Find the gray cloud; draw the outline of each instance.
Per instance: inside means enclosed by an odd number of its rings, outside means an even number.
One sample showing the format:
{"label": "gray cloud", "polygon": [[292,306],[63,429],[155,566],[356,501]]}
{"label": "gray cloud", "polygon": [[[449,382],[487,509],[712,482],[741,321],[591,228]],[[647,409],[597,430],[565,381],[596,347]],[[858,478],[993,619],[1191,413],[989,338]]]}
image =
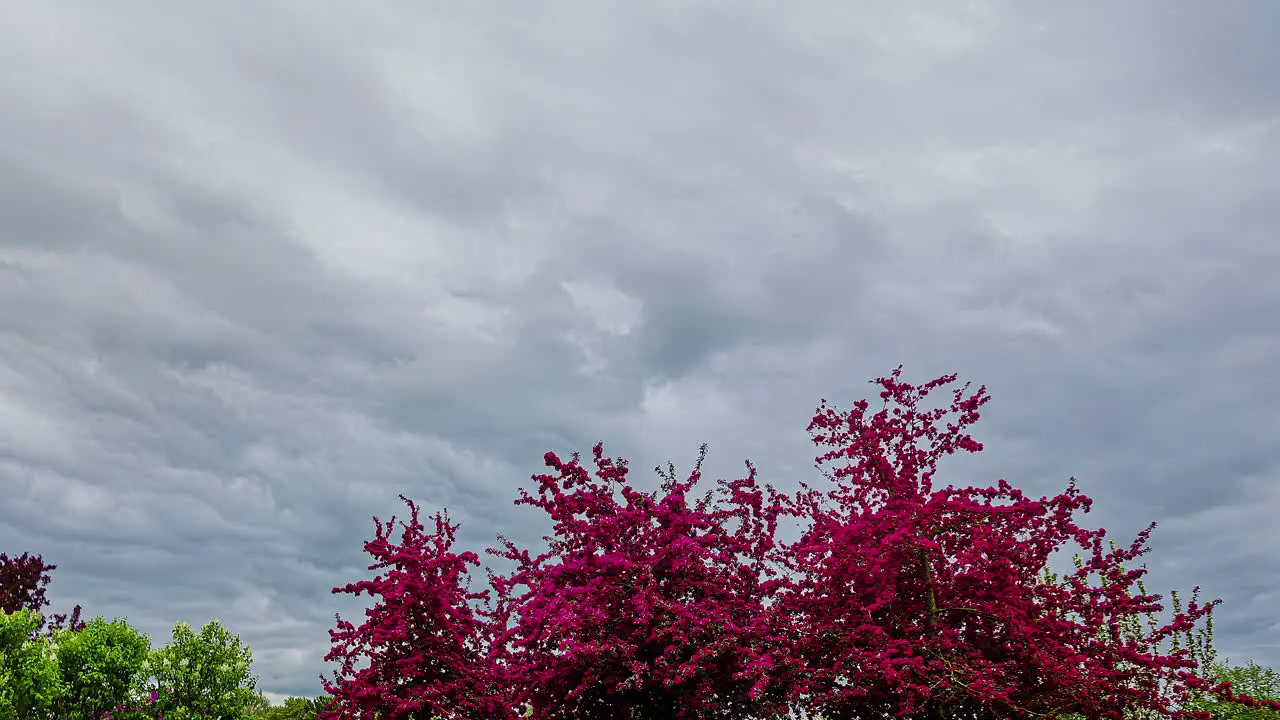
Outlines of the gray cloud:
{"label": "gray cloud", "polygon": [[351,619],[363,605],[328,590],[364,576],[372,516],[404,515],[399,492],[462,523],[459,544],[478,551],[501,533],[532,546],[550,527],[531,510],[509,505],[547,451],[587,450],[595,440],[631,459],[641,486],[656,463],[689,467],[702,441],[711,443],[710,476],[737,476],[748,456],[782,489],[816,477],[805,426],[821,396],[845,406],[900,362],[917,382],[954,370],[994,395],[977,433],[987,452],[950,463],[945,482],[987,484],[1002,476],[1033,494],[1057,494],[1071,474],[1097,503],[1087,519],[1124,543],[1153,519],[1152,589],[1193,587],[1226,600],[1215,622],[1223,654],[1278,667],[1276,515],[1277,298],[1280,135],[1272,9],[1261,4],[1208,10],[1188,2],[1042,9],[1000,1],[951,5],[805,3],[549,3],[533,8],[394,3],[378,9],[228,2],[180,9],[86,3],[30,4],[6,14],[0,75],[0,405],[0,547],[37,552],[58,566],[50,594],[59,610],[81,602],[90,615],[124,616],[163,644],[174,624],[220,618],[252,646],[263,688],[274,696],[317,693],[334,610]]}

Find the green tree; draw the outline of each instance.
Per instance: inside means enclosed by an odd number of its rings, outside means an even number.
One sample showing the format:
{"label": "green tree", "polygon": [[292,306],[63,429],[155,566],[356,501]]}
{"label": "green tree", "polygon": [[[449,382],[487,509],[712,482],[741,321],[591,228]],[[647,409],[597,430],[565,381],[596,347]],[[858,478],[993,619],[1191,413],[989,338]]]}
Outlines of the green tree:
{"label": "green tree", "polygon": [[250,699],[245,705],[244,716],[247,720],[263,720],[268,712],[272,707],[270,702],[259,689]]}
{"label": "green tree", "polygon": [[318,714],[324,710],[331,697],[326,694],[315,698],[296,697],[290,697],[285,700],[283,705],[272,707],[265,716],[265,720],[315,720]]}
{"label": "green tree", "polygon": [[[1227,663],[1213,665],[1214,675],[1217,680],[1231,683],[1234,694],[1244,694],[1257,699],[1280,701],[1280,675],[1273,669],[1259,665],[1251,661],[1245,666],[1232,666]],[[1208,711],[1214,720],[1280,720],[1280,713],[1266,708],[1251,708],[1201,697],[1187,704],[1191,709]]]}
{"label": "green tree", "polygon": [[53,638],[61,677],[68,690],[57,705],[58,716],[64,720],[97,720],[106,712],[137,698],[137,692],[145,678],[145,666],[151,651],[149,637],[130,626],[125,619],[118,618],[110,622],[101,617],[94,617],[78,632],[66,629],[57,630]]}
{"label": "green tree", "polygon": [[46,637],[31,637],[45,621],[40,614],[25,609],[12,612],[0,611],[0,720],[35,720],[47,716],[66,689],[62,682],[52,642]]}
{"label": "green tree", "polygon": [[316,717],[322,712],[326,711],[333,698],[329,695],[325,694],[309,700],[308,710],[309,714],[308,718],[312,719]]}
{"label": "green tree", "polygon": [[203,627],[197,636],[187,623],[176,623],[170,644],[153,652],[147,668],[161,697],[157,706],[167,720],[190,720],[203,714],[210,720],[240,720],[245,714],[246,707],[254,703],[257,678],[250,675],[252,652],[238,638],[214,619]]}

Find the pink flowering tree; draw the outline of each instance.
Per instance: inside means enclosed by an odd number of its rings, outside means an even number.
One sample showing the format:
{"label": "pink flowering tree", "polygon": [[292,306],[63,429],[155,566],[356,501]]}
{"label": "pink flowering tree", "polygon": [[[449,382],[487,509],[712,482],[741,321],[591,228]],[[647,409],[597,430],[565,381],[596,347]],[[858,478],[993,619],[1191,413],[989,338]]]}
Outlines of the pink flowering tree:
{"label": "pink flowering tree", "polygon": [[[523,490],[517,502],[547,511],[556,526],[547,551],[535,557],[505,539],[500,554],[518,566],[510,576],[489,575],[496,603],[476,613],[467,604],[489,594],[463,592],[458,579],[476,555],[450,553],[454,528],[437,517],[437,534],[427,536],[414,513],[398,547],[387,543],[383,526],[366,549],[394,572],[333,591],[383,595],[361,629],[340,621],[331,658],[344,658],[344,677],[325,687],[334,697],[331,718],[425,720],[429,717],[510,718],[522,709],[533,718],[771,718],[796,710],[831,720],[1053,718],[1208,718],[1188,701],[1193,697],[1248,707],[1280,708],[1279,704],[1232,693],[1230,683],[1210,682],[1186,649],[1159,650],[1162,640],[1191,630],[1215,605],[1192,602],[1163,627],[1135,634],[1133,619],[1162,609],[1155,596],[1131,590],[1146,570],[1126,570],[1124,563],[1142,554],[1150,527],[1128,548],[1102,552],[1103,530],[1084,530],[1071,519],[1092,504],[1073,487],[1054,498],[1029,499],[1002,479],[995,488],[933,488],[937,462],[945,455],[983,449],[964,429],[976,422],[987,395],[955,390],[950,408],[923,411],[919,404],[931,391],[955,381],[952,374],[917,387],[900,381],[900,368],[878,382],[885,407],[869,418],[866,400],[842,414],[823,402],[809,427],[832,487],[821,492],[806,485],[791,498],[760,490],[754,471],[689,505],[703,459],[685,481],[670,471],[658,493],[640,493],[626,483],[627,464],[594,448],[595,473],[548,452],[536,497]],[[1049,554],[1072,540],[1087,552],[1077,571],[1058,582],[1043,582]],[[796,543],[778,543],[774,537],[780,517],[797,517],[807,526]],[[355,657],[368,657],[370,668],[354,671]]]}
{"label": "pink flowering tree", "polygon": [[[1198,673],[1204,677],[1217,677],[1221,669],[1215,662],[1217,651],[1213,644],[1213,607],[1210,606],[1204,617],[1205,626],[1201,628],[1192,628],[1172,634],[1165,639],[1169,645],[1169,650],[1175,651],[1185,647],[1188,657],[1197,663]],[[1154,612],[1146,612],[1145,620],[1133,615],[1118,625],[1120,633],[1118,638],[1113,637],[1112,628],[1100,627],[1095,630],[1098,639],[1109,640],[1118,639],[1127,641],[1140,642],[1149,637],[1164,625]],[[1126,720],[1160,720],[1161,715],[1143,708],[1135,708],[1126,713]],[[1069,584],[1069,580],[1045,568],[1040,581],[1044,583]],[[1174,617],[1182,613],[1182,606],[1176,589],[1169,592]],[[1184,703],[1185,707],[1204,709],[1198,702],[1199,698],[1210,697],[1199,691],[1194,692],[1197,701]],[[1081,570],[1085,562],[1078,553],[1073,556],[1073,562],[1077,570]],[[1148,594],[1143,580],[1137,580],[1135,584],[1142,595]],[[1078,713],[1063,716],[1064,720],[1084,720]],[[1113,540],[1108,542],[1113,553],[1118,547]],[[1213,720],[1221,720],[1216,712]],[[1218,703],[1216,708],[1227,704]],[[1193,593],[1194,600],[1199,593]]]}
{"label": "pink flowering tree", "polygon": [[519,503],[544,509],[556,524],[549,552],[534,558],[507,540],[502,556],[517,563],[517,573],[494,582],[503,598],[517,585],[528,589],[507,604],[516,611],[517,623],[499,638],[511,683],[519,690],[515,701],[530,704],[533,717],[634,718],[739,718],[786,713],[790,664],[783,662],[789,642],[765,604],[778,583],[766,557],[775,546],[778,508],[765,507],[753,466],[746,478],[717,484],[722,504],[712,510],[712,490],[692,506],[687,497],[700,478],[705,445],[689,478],[680,481],[671,466],[658,493],[641,493],[628,484],[626,461],[607,459],[599,443],[593,449],[595,473],[581,466],[577,454],[568,463],[549,452],[544,460],[556,473],[534,476],[539,485],[537,498],[522,490]]}
{"label": "pink flowering tree", "polygon": [[[1001,478],[996,488],[933,488],[938,459],[957,451],[978,452],[983,447],[963,430],[977,421],[979,408],[989,400],[983,387],[969,397],[957,388],[949,408],[922,410],[918,405],[931,391],[956,380],[951,374],[917,387],[899,381],[900,369],[880,380],[885,408],[868,418],[866,400],[842,414],[823,403],[809,426],[816,445],[832,448],[816,459],[836,466],[827,476],[836,487],[824,494],[805,487],[787,511],[813,521],[810,530],[780,554],[803,579],[785,588],[774,612],[796,618],[806,630],[795,647],[808,675],[794,687],[803,705],[831,720],[893,716],[940,720],[944,718],[1052,718],[1067,714],[1118,720],[1140,708],[1173,719],[1191,717],[1178,703],[1196,690],[1207,690],[1230,702],[1253,703],[1252,698],[1232,696],[1228,685],[1210,686],[1185,648],[1165,655],[1155,651],[1161,640],[1189,629],[1213,607],[1192,602],[1167,625],[1139,638],[1123,637],[1122,629],[1135,617],[1162,609],[1155,596],[1131,592],[1145,569],[1125,570],[1123,563],[1140,555],[1154,524],[1141,532],[1131,548],[1102,552],[1105,530],[1085,531],[1070,520],[1075,511],[1088,512],[1092,501],[1075,490],[1074,478],[1061,496],[1031,500]],[[1073,539],[1090,555],[1062,585],[1037,582],[1052,552]],[[1104,581],[1098,588],[1087,581],[1095,573]],[[938,423],[954,413],[955,422]]]}
{"label": "pink flowering tree", "polygon": [[[334,647],[324,660],[342,662],[341,671],[332,680],[321,678],[325,692],[332,696],[327,706],[342,711],[332,717],[393,720],[467,715],[492,718],[511,717],[509,693],[496,686],[497,669],[488,658],[486,636],[489,628],[472,609],[468,601],[486,599],[488,593],[468,593],[459,586],[468,564],[479,565],[475,552],[451,553],[457,526],[449,524],[447,515],[435,515],[436,532],[429,535],[419,521],[417,506],[402,495],[411,510],[411,521],[405,524],[399,546],[388,542],[396,522],[393,516],[385,525],[375,517],[376,537],[364,545],[367,552],[379,561],[368,569],[392,568],[385,575],[333,589],[334,593],[381,595],[382,601],[366,613],[367,620],[359,628],[335,615],[338,629],[329,631]],[[357,670],[354,663],[367,657],[370,666]]]}

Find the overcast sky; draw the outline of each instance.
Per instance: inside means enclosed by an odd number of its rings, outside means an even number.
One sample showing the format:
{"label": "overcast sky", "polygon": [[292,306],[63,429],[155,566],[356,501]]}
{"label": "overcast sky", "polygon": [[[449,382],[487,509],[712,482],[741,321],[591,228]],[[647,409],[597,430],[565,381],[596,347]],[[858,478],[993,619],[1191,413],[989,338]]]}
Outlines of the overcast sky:
{"label": "overcast sky", "polygon": [[267,696],[318,695],[335,611],[359,624],[364,603],[328,590],[366,577],[373,516],[405,515],[400,492],[462,524],[457,549],[483,550],[500,532],[533,549],[549,526],[539,510],[510,504],[549,449],[565,455],[601,440],[651,489],[659,462],[686,472],[706,441],[709,477],[740,477],[747,457],[781,490],[819,479],[805,425],[823,396],[845,409],[900,363],[913,383],[954,371],[993,395],[974,434],[987,451],[943,465],[942,484],[1011,482],[1034,496],[1060,493],[1073,474],[1096,508],[1078,521],[1127,543],[1153,520],[1150,586],[1224,598],[1214,620],[1221,654],[1280,668],[1280,282],[1280,4],[1265,2],[787,2],[401,2],[0,0],[0,551],[38,553],[54,565],[50,610],[125,617],[162,646],[176,623],[219,619],[250,645]]}

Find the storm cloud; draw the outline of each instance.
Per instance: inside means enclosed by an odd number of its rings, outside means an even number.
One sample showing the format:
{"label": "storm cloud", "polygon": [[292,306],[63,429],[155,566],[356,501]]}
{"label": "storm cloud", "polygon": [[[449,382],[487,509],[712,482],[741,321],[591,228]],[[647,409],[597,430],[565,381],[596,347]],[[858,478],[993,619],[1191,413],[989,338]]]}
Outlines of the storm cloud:
{"label": "storm cloud", "polygon": [[631,458],[642,486],[657,463],[687,469],[706,441],[710,477],[738,477],[747,457],[781,490],[818,479],[805,426],[822,396],[845,408],[900,362],[913,382],[955,371],[994,396],[975,432],[986,452],[944,465],[943,484],[1010,482],[1034,495],[1058,494],[1073,474],[1096,508],[1084,521],[1125,543],[1154,520],[1149,586],[1224,598],[1214,622],[1222,655],[1280,668],[1280,379],[1280,54],[1276,5],[1191,3],[837,2],[331,2],[107,3],[10,3],[0,31],[0,550],[38,553],[55,565],[52,608],[127,619],[163,645],[175,623],[219,619],[249,644],[268,696],[317,695],[334,611],[358,618],[362,604],[328,590],[367,576],[371,516],[403,515],[400,492],[461,522],[459,546],[486,548],[498,532],[532,547],[550,527],[536,511],[510,504],[548,451],[605,450]]}

